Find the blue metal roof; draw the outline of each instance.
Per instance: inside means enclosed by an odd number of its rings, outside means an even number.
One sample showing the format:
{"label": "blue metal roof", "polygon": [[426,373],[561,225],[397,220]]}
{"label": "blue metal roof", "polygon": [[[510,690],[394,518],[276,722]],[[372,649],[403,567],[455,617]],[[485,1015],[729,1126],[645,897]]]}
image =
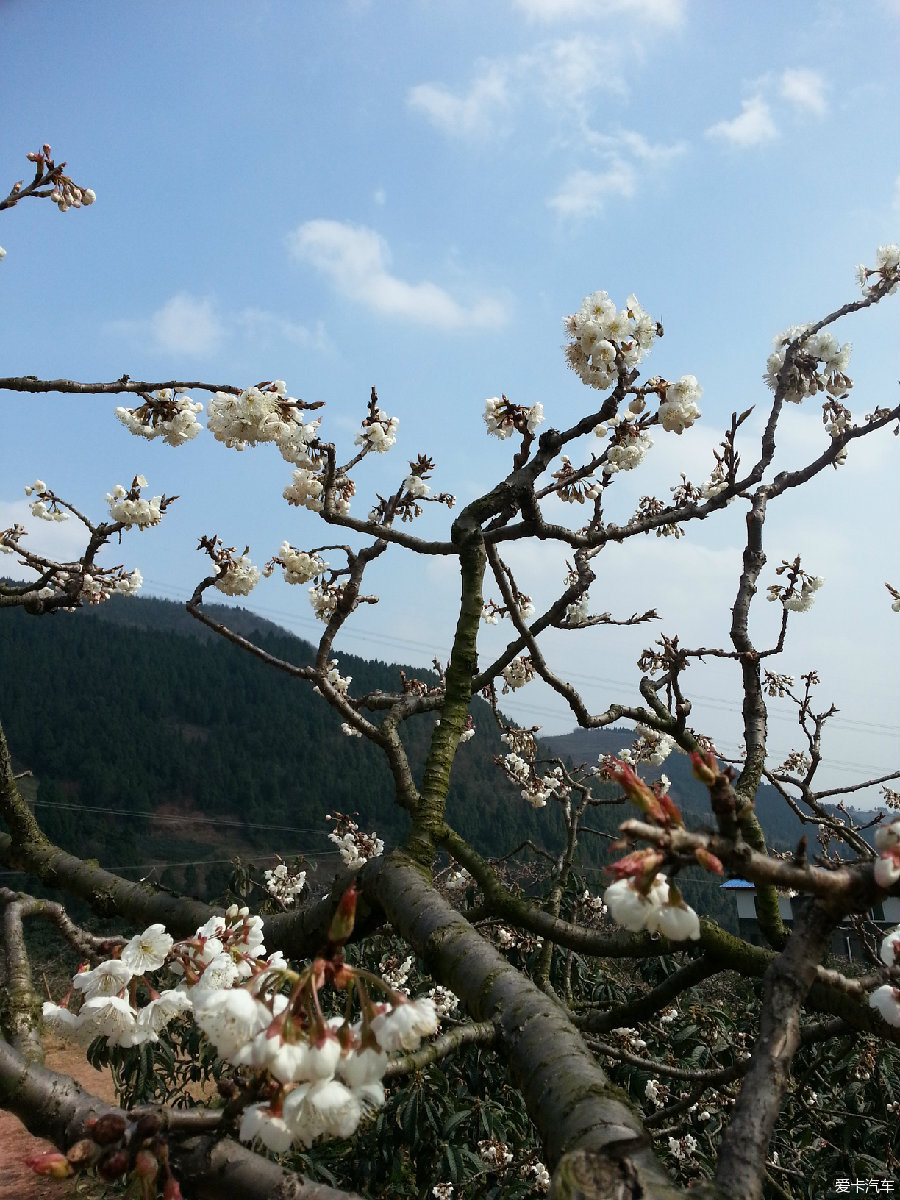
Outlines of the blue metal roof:
{"label": "blue metal roof", "polygon": [[746,880],[738,879],[732,879],[719,886],[724,889],[755,889],[755,884]]}

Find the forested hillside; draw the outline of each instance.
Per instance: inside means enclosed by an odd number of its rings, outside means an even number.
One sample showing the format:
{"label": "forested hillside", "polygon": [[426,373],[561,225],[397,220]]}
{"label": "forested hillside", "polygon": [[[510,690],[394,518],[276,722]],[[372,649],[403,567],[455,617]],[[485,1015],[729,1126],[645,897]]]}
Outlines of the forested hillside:
{"label": "forested hillside", "polygon": [[[304,681],[290,679],[213,634],[172,601],[116,598],[104,605],[36,622],[19,609],[7,614],[0,646],[4,720],[17,766],[34,772],[36,813],[49,834],[71,851],[97,859],[104,865],[139,869],[161,882],[209,896],[223,890],[235,859],[270,867],[275,850],[285,857],[304,855],[325,871],[336,865],[337,852],[327,838],[326,812],[359,813],[359,823],[394,845],[403,834],[405,818],[394,802],[391,777],[380,753],[367,742],[342,735],[337,718]],[[561,826],[553,805],[535,812],[494,764],[492,756],[506,752],[488,705],[473,701],[477,735],[463,747],[455,763],[448,814],[456,828],[495,855],[502,856],[526,840],[557,853]],[[300,664],[311,661],[312,646],[246,609],[210,606],[210,612],[275,655]],[[544,738],[543,751],[569,762],[595,764],[600,754],[614,753],[630,743],[633,732],[623,727]],[[704,792],[693,779],[686,758],[674,753],[662,768],[641,770],[651,776],[664,770],[690,827],[708,824]],[[803,829],[773,790],[762,786],[756,808],[773,846],[792,849]],[[400,666],[341,654],[340,670],[353,676],[353,694],[396,686]],[[610,838],[585,836],[579,854],[587,882],[600,891]],[[721,900],[712,881],[699,874],[685,889],[698,907],[731,925],[729,902]],[[611,835],[628,812],[616,804],[596,808],[587,823],[601,834]],[[413,763],[420,767],[433,718],[425,717],[407,727]],[[407,675],[432,676],[407,666]]]}
{"label": "forested hillside", "polygon": [[[381,754],[367,742],[342,735],[338,719],[305,681],[291,679],[214,635],[170,601],[116,598],[104,605],[37,622],[18,609],[6,615],[0,646],[3,718],[17,767],[35,773],[37,814],[49,834],[67,848],[111,866],[177,863],[156,876],[204,893],[222,889],[232,857],[272,859],[273,850],[333,864],[338,854],[327,839],[327,812],[359,813],[359,823],[394,845],[402,835],[406,817],[394,803],[391,777]],[[497,855],[530,838],[543,844],[559,826],[551,810],[535,814],[493,764],[492,756],[504,750],[487,704],[474,702],[478,733],[463,749],[454,767],[449,820]],[[311,661],[312,646],[244,610],[223,608],[216,614],[273,654],[299,664]],[[340,670],[353,676],[354,694],[398,685],[398,667],[341,654]],[[433,717],[406,726],[413,762],[420,766]]]}

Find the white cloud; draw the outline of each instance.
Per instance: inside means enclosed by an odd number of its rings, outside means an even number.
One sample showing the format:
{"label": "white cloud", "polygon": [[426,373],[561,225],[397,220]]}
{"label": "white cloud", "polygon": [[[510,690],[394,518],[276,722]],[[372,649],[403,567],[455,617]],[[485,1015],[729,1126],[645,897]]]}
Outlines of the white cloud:
{"label": "white cloud", "polygon": [[509,99],[507,87],[508,67],[501,61],[481,64],[481,73],[463,95],[456,95],[443,85],[426,83],[411,87],[406,101],[410,107],[421,112],[446,133],[459,136],[482,136],[491,131],[495,115],[508,106]]}
{"label": "white cloud", "polygon": [[224,331],[221,323],[215,313],[211,300],[193,296],[185,291],[175,295],[157,310],[149,319],[150,332],[161,350],[171,353],[202,357],[216,350],[221,342]]}
{"label": "white cloud", "polygon": [[626,130],[611,134],[599,134],[592,131],[588,134],[588,139],[593,147],[604,150],[621,158],[628,154],[635,160],[652,167],[664,166],[683,155],[687,148],[685,142],[677,142],[669,145],[649,142],[643,135],[635,131]]}
{"label": "white cloud", "polygon": [[[0,529],[8,529],[18,524],[24,526],[28,533],[22,538],[21,547],[58,563],[75,561],[84,553],[89,536],[83,524],[72,516],[64,522],[48,522],[33,516],[30,510],[30,502],[24,499],[11,501],[0,501]],[[35,572],[21,565],[18,556],[13,553],[5,553],[0,556],[0,575],[19,580],[30,580],[36,578]],[[48,483],[52,487],[52,480],[47,476]]]}
{"label": "white cloud", "polygon": [[663,26],[672,26],[682,23],[686,5],[685,0],[607,0],[601,5],[595,0],[514,0],[515,5],[529,18],[536,21],[549,22],[560,20],[582,19],[594,17],[608,21],[615,17],[644,19]]}
{"label": "white cloud", "polygon": [[428,83],[413,86],[406,97],[408,106],[424,115],[443,133],[456,137],[484,137],[497,132],[501,118],[532,102],[536,96],[548,110],[570,109],[581,105],[590,92],[602,88],[608,91],[625,92],[622,70],[624,52],[619,40],[580,36],[541,42],[531,51],[512,57],[480,61],[475,77],[466,90],[455,92],[442,84]]}
{"label": "white cloud", "polygon": [[741,114],[729,121],[725,119],[709,127],[706,131],[707,137],[722,138],[735,146],[746,147],[761,145],[778,137],[778,131],[771,114],[769,106],[762,96],[757,95],[749,100],[743,102]]}
{"label": "white cloud", "polygon": [[600,88],[620,92],[626,90],[621,68],[623,55],[621,46],[614,41],[580,35],[567,39],[560,39],[540,45],[534,53],[522,56],[518,61],[520,84],[524,85],[533,80],[542,82],[545,102],[552,106],[579,104],[590,92]]}
{"label": "white cloud", "polygon": [[600,152],[604,166],[594,170],[579,168],[566,178],[559,189],[547,202],[561,217],[578,219],[597,216],[602,213],[608,198],[618,196],[629,198],[635,195],[642,174],[665,167],[684,153],[686,148],[683,142],[667,145],[649,142],[643,135],[635,131],[621,131],[615,134],[600,134],[587,129],[584,140],[595,150]]}
{"label": "white cloud", "polygon": [[164,354],[200,358],[208,357],[220,350],[225,340],[236,335],[267,343],[285,342],[322,349],[327,340],[320,325],[313,330],[276,314],[250,307],[234,314],[221,315],[212,299],[197,297],[181,291],[169,299],[147,318],[115,320],[107,323],[107,331],[146,343]]}
{"label": "white cloud", "polygon": [[314,329],[264,310],[247,307],[234,317],[234,325],[256,343],[265,345],[275,342],[286,342],[301,346],[322,349],[327,346],[328,342],[322,322],[317,322]]}
{"label": "white cloud", "polygon": [[399,318],[442,329],[493,328],[505,323],[506,313],[503,306],[494,299],[481,299],[469,306],[461,304],[442,288],[432,282],[408,283],[390,272],[391,255],[386,240],[371,228],[327,219],[306,221],[288,236],[288,248],[293,257],[312,266],[328,279],[337,292],[383,316]]}
{"label": "white cloud", "polygon": [[791,68],[784,71],[780,79],[779,88],[780,95],[798,108],[820,117],[825,115],[828,107],[825,97],[826,85],[821,73],[805,68]]}
{"label": "white cloud", "polygon": [[224,325],[216,313],[211,299],[197,297],[181,291],[169,299],[146,319],[121,319],[108,322],[106,327],[110,332],[151,343],[155,349],[168,354],[199,358],[210,355],[220,347],[225,333]]}
{"label": "white cloud", "polygon": [[636,185],[636,174],[633,167],[622,159],[617,158],[603,171],[594,171],[579,169],[569,175],[555,195],[547,202],[561,217],[580,218],[595,216],[602,212],[606,202],[611,195],[629,197],[634,194]]}

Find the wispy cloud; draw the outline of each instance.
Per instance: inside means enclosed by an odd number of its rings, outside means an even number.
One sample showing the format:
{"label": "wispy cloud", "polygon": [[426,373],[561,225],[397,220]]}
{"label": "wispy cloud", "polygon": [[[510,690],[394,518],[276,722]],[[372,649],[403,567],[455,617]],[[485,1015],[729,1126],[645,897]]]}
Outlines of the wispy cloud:
{"label": "wispy cloud", "polygon": [[671,26],[679,24],[684,15],[687,0],[606,0],[602,5],[595,0],[514,0],[515,5],[531,20],[548,23],[561,20],[598,18],[606,21],[616,17],[648,20],[660,25]]}
{"label": "wispy cloud", "polygon": [[323,325],[320,321],[312,329],[300,323],[291,321],[277,314],[255,308],[249,307],[244,309],[233,318],[233,326],[260,347],[265,348],[268,344],[288,343],[309,348],[325,349],[329,344]]}
{"label": "wispy cloud", "polygon": [[796,111],[819,118],[824,117],[828,110],[826,81],[820,72],[807,68],[787,68],[776,78],[770,74],[754,81],[754,95],[743,103],[741,113],[735,117],[717,122],[707,128],[706,135],[740,148],[756,147],[777,139],[780,133],[771,102],[784,101]]}
{"label": "wispy cloud", "polygon": [[548,111],[577,109],[594,90],[621,92],[625,90],[622,66],[625,55],[620,41],[585,35],[541,42],[528,52],[504,58],[479,61],[470,84],[456,91],[440,83],[424,83],[412,87],[407,94],[407,106],[425,117],[443,133],[459,138],[486,137],[508,128],[516,111],[537,103]]}
{"label": "wispy cloud", "polygon": [[[61,522],[48,522],[33,516],[30,510],[30,502],[23,498],[10,501],[0,500],[0,529],[7,529],[19,524],[25,527],[28,532],[22,540],[22,547],[59,563],[75,561],[84,553],[89,537],[84,525],[73,517]],[[21,565],[15,553],[0,555],[0,573],[10,578],[27,580],[35,578],[34,572]],[[46,474],[45,479],[50,487],[54,486],[53,478]],[[7,472],[6,484],[16,480],[14,475],[10,481],[11,472]],[[32,480],[21,479],[21,487]]]}
{"label": "wispy cloud", "polygon": [[791,68],[784,71],[779,80],[779,92],[782,98],[788,101],[798,108],[819,117],[824,116],[828,110],[825,80],[819,72],[806,68]]}
{"label": "wispy cloud", "polygon": [[216,354],[229,338],[242,337],[269,344],[283,342],[321,348],[326,340],[321,326],[311,330],[305,326],[264,310],[249,307],[235,313],[222,314],[211,297],[199,297],[183,291],[171,297],[146,318],[125,318],[107,322],[106,330],[131,340],[139,340],[152,349],[174,357],[204,359]]}
{"label": "wispy cloud", "polygon": [[167,301],[149,317],[146,323],[147,330],[159,350],[176,355],[204,357],[216,351],[221,344],[224,336],[224,327],[216,313],[211,299],[194,296],[186,292],[180,292]]}
{"label": "wispy cloud", "polygon": [[473,328],[493,328],[505,323],[507,315],[503,305],[495,299],[481,299],[468,306],[457,301],[446,290],[431,282],[409,283],[390,272],[391,256],[389,246],[383,237],[368,227],[326,219],[306,221],[290,234],[287,240],[289,252],[297,260],[311,265],[323,275],[337,292],[383,316],[413,321],[419,324],[450,330]]}
{"label": "wispy cloud", "polygon": [[612,196],[630,197],[634,194],[636,186],[636,172],[630,164],[621,159],[617,159],[602,171],[593,171],[582,169],[576,170],[565,179],[560,188],[547,202],[563,218],[582,218],[600,215],[608,199]]}
{"label": "wispy cloud", "polygon": [[623,157],[627,156],[649,167],[662,167],[682,156],[688,147],[683,141],[668,144],[651,142],[642,134],[633,130],[621,130],[611,134],[589,133],[588,138],[593,148],[602,150],[614,156]]}
{"label": "wispy cloud", "polygon": [[601,215],[610,199],[617,197],[629,198],[635,195],[642,179],[649,172],[664,167],[684,153],[686,148],[683,142],[668,144],[652,143],[637,131],[621,131],[614,134],[589,133],[587,140],[604,161],[598,169],[579,168],[567,176],[560,187],[547,203],[563,219],[584,219]]}
{"label": "wispy cloud", "polygon": [[770,107],[761,95],[757,95],[742,103],[742,112],[734,119],[718,121],[706,130],[707,137],[721,139],[735,146],[746,147],[761,145],[777,138],[778,130],[771,113]]}
{"label": "wispy cloud", "polygon": [[625,92],[625,84],[622,66],[624,55],[620,41],[581,34],[579,36],[543,43],[533,52],[519,57],[517,63],[521,86],[533,81],[541,89],[543,101],[551,107],[579,106],[592,91]]}
{"label": "wispy cloud", "polygon": [[447,134],[458,136],[482,136],[492,131],[497,115],[508,107],[509,101],[508,89],[509,67],[501,61],[480,63],[479,72],[466,90],[458,95],[441,84],[426,83],[411,87],[407,97],[409,107],[423,114],[437,127]]}

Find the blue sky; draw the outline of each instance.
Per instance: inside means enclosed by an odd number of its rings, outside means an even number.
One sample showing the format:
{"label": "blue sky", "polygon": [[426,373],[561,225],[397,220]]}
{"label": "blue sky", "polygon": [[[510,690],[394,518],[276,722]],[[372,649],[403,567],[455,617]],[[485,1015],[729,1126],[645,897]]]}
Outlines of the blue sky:
{"label": "blue sky", "polygon": [[[898,79],[895,56],[900,10],[896,0],[726,3],[720,0],[400,0],[169,4],[6,0],[0,7],[0,57],[4,81],[0,192],[28,173],[24,155],[48,140],[76,181],[98,193],[93,208],[60,214],[47,202],[23,202],[0,220],[0,342],[3,372],[85,380],[191,378],[242,385],[284,377],[291,395],[325,403],[323,434],[350,447],[372,385],[401,428],[397,448],[358,471],[356,513],[400,481],[418,452],[436,457],[435,487],[469,500],[506,473],[511,448],[484,435],[483,399],[504,392],[520,404],[544,403],[548,425],[567,425],[597,401],[564,366],[562,318],[597,288],[621,303],[632,291],[667,330],[645,367],[672,378],[693,372],[703,385],[703,419],[681,438],[661,435],[646,462],[616,487],[623,520],[645,492],[666,497],[682,471],[700,482],[732,411],[756,405],[742,445],[749,460],[769,394],[760,380],[773,335],[792,323],[815,319],[858,295],[853,269],[898,236]],[[263,563],[285,538],[304,548],[335,539],[279,498],[291,472],[271,445],[236,456],[205,435],[178,451],[134,440],[113,418],[111,399],[6,397],[0,453],[0,527],[32,521],[21,488],[38,476],[99,520],[107,491],[141,471],[153,490],[182,496],[159,529],[126,537],[116,559],[143,570],[148,594],[186,598],[202,571],[196,538],[214,532]],[[803,551],[805,567],[827,579],[812,611],[794,619],[780,670],[820,670],[822,707],[837,703],[827,784],[843,787],[865,772],[893,769],[900,685],[893,663],[899,627],[883,580],[899,585],[897,440],[853,447],[846,467],[780,503],[767,524],[768,584],[779,561]],[[739,569],[743,514],[736,505],[680,540],[648,538],[604,557],[591,607],[620,616],[655,605],[664,618],[657,628],[696,646],[725,638]],[[448,654],[456,586],[453,563],[388,554],[369,581],[382,603],[364,608],[342,644],[346,652],[425,663]],[[552,660],[581,686],[592,709],[636,698],[635,658],[656,633],[643,629],[554,636]],[[854,346],[851,408],[860,414],[896,398],[896,299],[838,329]],[[693,668],[694,724],[732,751],[741,736],[733,667]],[[304,593],[271,578],[252,595],[250,605],[308,637],[318,631]],[[543,546],[510,552],[524,590],[547,602],[563,579],[564,556]],[[797,465],[825,445],[819,410],[788,412],[779,444],[779,466]],[[509,711],[554,733],[572,725],[552,695],[534,683],[510,700]],[[41,525],[30,544],[61,556],[74,552],[70,527]],[[785,702],[771,704],[774,757],[796,745]],[[772,633],[776,614],[759,597],[752,632],[761,646]],[[435,506],[420,532],[445,537],[448,514]],[[485,630],[488,650],[502,631]]]}

